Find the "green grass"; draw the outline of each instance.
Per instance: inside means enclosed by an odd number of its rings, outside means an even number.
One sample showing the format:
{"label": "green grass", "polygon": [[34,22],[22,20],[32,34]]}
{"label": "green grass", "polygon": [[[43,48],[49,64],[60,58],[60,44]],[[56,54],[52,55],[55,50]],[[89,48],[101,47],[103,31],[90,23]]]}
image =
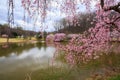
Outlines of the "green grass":
{"label": "green grass", "polygon": [[75,79],[76,75],[75,74],[71,74],[71,70],[69,70],[64,68],[60,68],[50,67],[52,68],[42,69],[32,73],[31,78],[33,80],[77,80]]}
{"label": "green grass", "polygon": [[120,75],[116,75],[118,76],[111,77],[109,80],[120,80]]}
{"label": "green grass", "polygon": [[91,75],[91,70],[85,69],[74,68],[76,67],[72,68],[68,67],[59,67],[61,68],[53,67],[49,67],[49,68],[37,70],[37,71],[32,72],[31,79],[32,80],[85,80],[88,76],[89,78],[90,73]]}

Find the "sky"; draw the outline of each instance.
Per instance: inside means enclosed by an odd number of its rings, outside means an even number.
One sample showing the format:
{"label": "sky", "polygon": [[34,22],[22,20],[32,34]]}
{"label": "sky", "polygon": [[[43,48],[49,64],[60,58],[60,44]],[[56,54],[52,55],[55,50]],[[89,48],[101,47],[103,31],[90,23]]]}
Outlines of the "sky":
{"label": "sky", "polygon": [[[37,19],[35,26],[34,24],[34,20],[33,20],[28,17],[27,17],[27,21],[25,21],[23,20],[24,14],[24,10],[21,3],[21,0],[14,0],[15,2],[14,15],[14,19],[15,25],[14,23],[15,27],[17,25],[22,27],[23,29],[28,30],[40,31],[42,29],[40,19],[40,17],[38,17],[38,21]],[[47,15],[44,25],[49,27],[44,27],[43,31],[44,30],[48,32],[54,31],[55,30],[54,27],[54,23],[60,20],[65,17],[65,14],[60,11],[60,4],[58,4],[54,1],[52,1],[50,6],[51,6],[47,11]],[[0,3],[0,24],[4,24],[7,23],[7,7],[8,9],[7,4],[7,0],[1,0]],[[83,5],[79,5],[77,6],[81,8],[81,9],[77,11],[84,12],[85,10],[85,6]],[[60,1],[61,1],[62,0],[58,0]],[[60,3],[62,2],[58,2]],[[25,14],[27,15],[27,13]]]}

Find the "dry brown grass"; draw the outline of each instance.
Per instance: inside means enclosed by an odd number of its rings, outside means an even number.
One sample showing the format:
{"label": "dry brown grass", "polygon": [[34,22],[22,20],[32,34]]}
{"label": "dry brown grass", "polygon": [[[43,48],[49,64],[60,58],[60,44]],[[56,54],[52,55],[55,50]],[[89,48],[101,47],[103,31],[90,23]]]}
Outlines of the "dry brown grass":
{"label": "dry brown grass", "polygon": [[[16,43],[23,42],[34,41],[38,41],[34,38],[31,38],[31,40],[27,39],[17,38],[10,38],[9,41],[11,43]],[[0,38],[0,43],[6,43],[7,42],[7,38]]]}

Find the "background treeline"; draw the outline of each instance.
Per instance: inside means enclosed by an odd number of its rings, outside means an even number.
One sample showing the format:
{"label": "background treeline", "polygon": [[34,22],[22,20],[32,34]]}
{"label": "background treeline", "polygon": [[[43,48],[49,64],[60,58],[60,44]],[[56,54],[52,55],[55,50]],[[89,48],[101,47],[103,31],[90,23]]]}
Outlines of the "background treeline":
{"label": "background treeline", "polygon": [[67,22],[66,18],[63,18],[63,19],[59,21],[54,24],[55,30],[56,30],[55,33],[58,32],[69,33],[67,34],[72,33],[82,33],[90,28],[90,27],[94,27],[95,25],[95,13],[82,13],[84,14],[76,15],[77,17],[78,24],[75,25],[74,21],[72,21],[72,25],[68,20]]}
{"label": "background treeline", "polygon": [[2,37],[2,35],[8,35],[8,31],[9,32],[9,36],[10,38],[14,38],[20,36],[24,36],[25,37],[29,36],[33,36],[37,34],[38,33],[34,31],[24,30],[23,31],[22,27],[18,27],[12,28],[8,27],[8,25],[6,24],[2,24],[4,25],[0,24],[0,37]]}

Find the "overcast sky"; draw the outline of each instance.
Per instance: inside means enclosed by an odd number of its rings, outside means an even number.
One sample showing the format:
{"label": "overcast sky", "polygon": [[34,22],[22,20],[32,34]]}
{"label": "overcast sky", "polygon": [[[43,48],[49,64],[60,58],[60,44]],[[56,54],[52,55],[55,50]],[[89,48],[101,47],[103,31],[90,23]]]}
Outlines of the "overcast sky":
{"label": "overcast sky", "polygon": [[[28,21],[23,22],[25,21],[23,21],[24,11],[22,6],[21,5],[21,0],[14,0],[15,2],[14,16],[16,17],[14,17],[15,25],[17,25],[23,27],[23,29],[29,30],[40,31],[41,29],[41,23],[39,19],[41,18],[39,18],[37,22],[36,20],[36,24],[34,27],[33,23],[34,25],[34,20],[30,19],[29,18],[28,16]],[[51,1],[51,6],[50,10],[47,10],[47,16],[45,21],[45,25],[49,27],[45,28],[46,31],[52,31],[56,30],[54,28],[54,24],[53,26],[54,22],[58,21],[64,17],[65,17],[65,14],[60,12],[60,8],[59,6],[61,5],[57,4],[54,0],[52,3]],[[3,24],[7,23],[7,0],[1,0],[0,3],[0,24]],[[77,11],[80,12],[78,11],[82,12],[80,11],[84,12],[85,10],[85,6],[81,5],[79,5],[77,6],[81,8]],[[58,0],[60,1],[62,0]]]}

